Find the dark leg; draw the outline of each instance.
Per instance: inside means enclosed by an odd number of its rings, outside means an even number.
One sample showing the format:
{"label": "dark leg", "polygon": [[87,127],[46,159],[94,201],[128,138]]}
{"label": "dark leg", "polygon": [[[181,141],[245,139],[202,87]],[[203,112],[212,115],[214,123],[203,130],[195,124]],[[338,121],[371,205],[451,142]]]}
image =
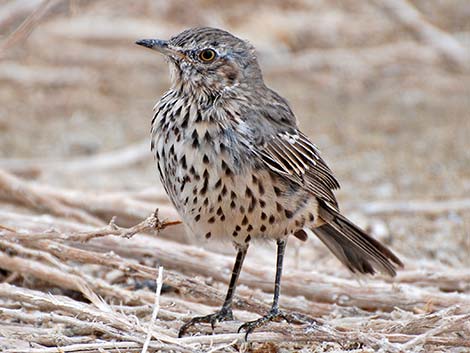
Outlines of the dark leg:
{"label": "dark leg", "polygon": [[233,320],[232,306],[232,302],[238,278],[247,252],[247,248],[240,249],[238,251],[235,262],[232,272],[231,278],[225,300],[219,312],[212,314],[204,316],[199,317],[195,317],[181,327],[179,331],[178,337],[182,337],[190,327],[198,323],[210,323],[213,331],[217,322]]}
{"label": "dark leg", "polygon": [[245,329],[245,340],[247,340],[249,334],[257,328],[262,326],[267,323],[271,321],[275,321],[281,319],[288,319],[280,312],[279,308],[280,284],[282,273],[283,261],[286,244],[286,240],[277,240],[277,254],[276,273],[275,280],[273,301],[271,309],[268,314],[264,316],[259,319],[253,321],[247,322],[240,326],[238,332]]}
{"label": "dark leg", "polygon": [[277,249],[277,253],[276,272],[275,279],[274,294],[272,307],[271,311],[276,310],[274,311],[279,311],[279,301],[281,282],[283,263],[284,256],[286,244],[286,240],[278,240],[277,243],[278,248]]}

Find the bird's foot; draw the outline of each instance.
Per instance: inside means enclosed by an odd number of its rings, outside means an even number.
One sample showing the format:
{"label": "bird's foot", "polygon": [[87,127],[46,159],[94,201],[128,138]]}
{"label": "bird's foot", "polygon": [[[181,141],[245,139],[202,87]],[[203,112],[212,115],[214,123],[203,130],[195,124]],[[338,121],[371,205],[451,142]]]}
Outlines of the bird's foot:
{"label": "bird's foot", "polygon": [[247,322],[241,325],[238,330],[239,334],[243,329],[245,332],[245,342],[248,338],[248,335],[254,331],[257,328],[261,327],[270,322],[275,321],[279,321],[284,320],[291,323],[291,319],[284,314],[277,308],[272,308],[268,314],[256,320]]}
{"label": "bird's foot", "polygon": [[216,324],[220,322],[233,320],[233,313],[231,308],[226,308],[222,307],[221,310],[215,313],[204,316],[196,317],[193,318],[182,326],[179,331],[178,336],[179,338],[183,337],[189,328],[197,324],[202,323],[210,323],[213,332]]}

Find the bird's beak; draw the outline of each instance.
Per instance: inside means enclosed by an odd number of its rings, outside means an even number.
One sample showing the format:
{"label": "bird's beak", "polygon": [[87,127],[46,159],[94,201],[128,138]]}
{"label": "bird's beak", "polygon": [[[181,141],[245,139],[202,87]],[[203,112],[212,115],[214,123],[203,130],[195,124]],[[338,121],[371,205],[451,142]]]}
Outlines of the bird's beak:
{"label": "bird's beak", "polygon": [[170,45],[168,41],[155,39],[143,39],[135,42],[138,45],[140,45],[157,51],[167,56],[175,56],[180,58],[184,58],[184,54],[176,48]]}

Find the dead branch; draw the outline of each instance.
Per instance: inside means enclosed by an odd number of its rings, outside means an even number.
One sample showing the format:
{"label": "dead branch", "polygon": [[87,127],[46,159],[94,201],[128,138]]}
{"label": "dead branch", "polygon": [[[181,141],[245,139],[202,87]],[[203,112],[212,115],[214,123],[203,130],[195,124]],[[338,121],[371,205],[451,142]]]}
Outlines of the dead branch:
{"label": "dead branch", "polygon": [[[132,353],[141,351],[141,346],[137,343],[129,341],[125,342],[107,342],[93,343],[71,344],[61,345],[60,352],[67,353],[77,352],[82,353],[94,353],[98,352],[121,353],[124,351]],[[51,347],[49,348],[40,348],[8,349],[3,352],[7,353],[58,353],[58,347]],[[167,349],[169,345],[162,344],[154,346],[156,350]],[[177,347],[172,347],[171,349],[176,352],[192,352],[188,350],[182,350]]]}
{"label": "dead branch", "polygon": [[71,332],[67,332],[71,336],[76,336],[91,335],[95,332],[99,332],[116,338],[122,339],[122,335],[116,330],[103,323],[95,321],[86,321],[65,314],[52,312],[32,311],[26,311],[22,309],[16,309],[0,308],[0,314],[4,319],[9,318],[20,321],[25,324],[30,324],[35,325],[39,322],[47,322],[56,325],[64,324],[70,327]]}
{"label": "dead branch", "polygon": [[[108,193],[86,192],[56,188],[56,189],[33,184],[32,187],[38,194],[42,194],[50,198],[54,198],[61,202],[71,206],[86,210],[90,213],[108,220],[114,217],[122,224],[129,225],[138,222],[145,217],[158,206],[160,215],[164,218],[174,219],[179,217],[175,209],[169,203],[168,198],[161,196],[157,203],[143,201],[129,197],[122,193]],[[154,193],[160,196],[161,193]]]}
{"label": "dead branch", "polygon": [[453,316],[452,318],[447,317],[440,322],[437,326],[414,338],[402,345],[402,347],[405,351],[411,349],[419,344],[424,344],[428,338],[440,335],[441,334],[453,330],[457,327],[461,326],[463,323],[467,323],[470,318],[470,314],[465,315],[461,315],[458,317]]}
{"label": "dead branch", "polygon": [[363,213],[371,215],[408,213],[411,214],[415,213],[434,214],[444,214],[450,212],[455,212],[469,210],[470,208],[470,199],[463,198],[465,199],[444,200],[436,201],[419,201],[415,200],[403,201],[391,201],[383,202],[379,201],[363,204],[355,205],[356,209],[358,206]]}
{"label": "dead branch", "polygon": [[[239,9],[252,9],[249,1],[236,6],[235,17],[230,5],[214,8],[212,1],[183,6],[178,2],[75,1],[50,0],[49,5],[62,4],[39,19],[40,25],[26,44],[24,40],[37,23],[31,20],[10,37],[10,50],[0,53],[9,59],[0,63],[1,98],[0,127],[0,152],[16,160],[0,160],[0,232],[0,350],[11,352],[136,352],[149,351],[201,352],[274,351],[373,351],[394,352],[469,351],[470,326],[470,273],[464,251],[470,246],[466,216],[470,208],[464,195],[465,187],[465,126],[467,76],[444,65],[464,69],[469,63],[458,63],[469,32],[451,33],[456,28],[466,32],[463,2],[426,5],[444,27],[438,30],[405,1],[376,3],[302,1],[258,6],[251,16],[237,16]],[[194,21],[226,24],[243,38],[254,39],[267,78],[294,98],[300,120],[319,140],[342,164],[345,146],[352,156],[358,146],[361,157],[369,155],[370,147],[401,141],[400,153],[388,148],[390,164],[375,166],[375,157],[365,161],[360,180],[395,177],[394,166],[410,163],[409,173],[436,169],[442,190],[428,190],[429,200],[419,200],[413,175],[398,176],[397,187],[409,191],[409,199],[365,204],[362,214],[385,215],[400,236],[387,238],[387,224],[380,233],[374,220],[371,232],[391,242],[407,266],[393,281],[379,276],[358,282],[312,237],[307,243],[293,242],[287,251],[280,308],[303,323],[272,323],[254,333],[247,344],[237,330],[242,322],[255,319],[269,310],[272,297],[275,255],[274,248],[252,245],[241,276],[234,304],[234,321],[219,323],[212,336],[210,325],[200,324],[190,332],[197,335],[176,339],[179,326],[193,316],[216,312],[224,298],[234,259],[229,245],[209,243],[206,251],[199,242],[189,245],[181,226],[163,227],[178,217],[159,184],[149,179],[140,162],[151,159],[147,141],[134,141],[142,132],[138,115],[168,84],[164,62],[133,44],[135,39],[153,35],[167,37],[178,32],[173,16]],[[15,0],[0,5],[0,28],[11,29],[44,2]],[[75,147],[88,146],[89,134],[95,135],[106,152],[86,157],[74,157]],[[434,141],[441,147],[427,161],[404,154],[411,151],[422,157]],[[55,159],[25,159],[47,151],[52,140]],[[358,183],[358,195],[370,195],[369,183]],[[430,236],[421,238],[406,229],[417,226]],[[155,286],[158,266],[165,266],[164,279]],[[360,140],[356,133],[366,128],[377,129]],[[338,166],[346,173],[357,163],[348,157],[349,164]],[[132,142],[129,146],[109,151],[109,146]],[[418,134],[420,138],[408,145],[402,142]],[[146,217],[158,206],[160,217]],[[374,184],[380,194],[391,190]],[[451,160],[444,170],[439,163],[443,160]],[[77,179],[83,190],[72,189]],[[401,217],[418,212],[421,217]]]}
{"label": "dead branch", "polygon": [[0,45],[0,58],[4,55],[5,51],[16,44],[18,42],[26,39],[40,22],[42,19],[53,6],[55,6],[61,2],[61,0],[43,0],[36,8],[15,31],[8,36]]}
{"label": "dead branch", "polygon": [[32,11],[38,7],[42,0],[16,0],[8,3],[4,4],[0,10],[0,31],[4,32],[5,29],[12,23],[29,15]]}
{"label": "dead branch", "polygon": [[7,197],[20,204],[26,205],[34,209],[47,212],[67,218],[75,219],[90,225],[101,225],[104,223],[101,220],[89,214],[85,211],[65,205],[57,200],[47,197],[39,193],[26,182],[12,175],[0,170],[0,198],[3,198]]}
{"label": "dead branch", "polygon": [[402,271],[398,273],[397,282],[402,283],[406,283],[410,285],[424,287],[437,287],[446,292],[470,292],[470,270],[466,268],[459,269],[445,268],[433,268],[428,266],[416,271]]}
{"label": "dead branch", "polygon": [[[138,224],[128,228],[118,226],[115,222],[116,218],[113,217],[107,226],[92,230],[88,227],[75,224],[65,223],[68,233],[54,229],[49,229],[44,233],[35,233],[34,231],[21,233],[17,232],[15,229],[0,225],[0,229],[13,233],[16,233],[14,238],[26,241],[46,239],[49,240],[60,240],[86,242],[92,239],[112,235],[128,239],[139,233],[151,233],[163,231],[168,227],[173,227],[182,223],[179,221],[161,221],[159,218],[159,209],[156,209],[152,214]],[[4,214],[9,218],[18,217],[16,214],[8,213]],[[87,229],[89,230],[76,231],[77,227],[79,229]],[[67,228],[72,225],[72,229]],[[1,220],[2,213],[0,213]],[[21,215],[19,217],[22,221]]]}
{"label": "dead branch", "polygon": [[154,307],[152,313],[151,319],[149,324],[147,336],[143,346],[142,351],[141,353],[147,353],[148,347],[150,343],[150,341],[152,337],[152,332],[154,328],[155,323],[160,307],[160,299],[161,291],[163,283],[163,267],[159,266],[158,276],[156,280],[157,285],[155,297]]}
{"label": "dead branch", "polygon": [[[6,269],[16,273],[20,273],[24,276],[33,276],[56,287],[74,290],[80,292],[93,303],[96,307],[106,311],[107,306],[95,293],[104,296],[115,298],[123,303],[145,304],[152,302],[152,296],[146,292],[134,291],[111,285],[105,280],[91,276],[67,265],[62,264],[59,269],[41,263],[41,262],[16,256],[8,256],[0,253],[0,268]],[[38,250],[32,251],[10,243],[8,249],[16,251],[20,254],[32,254],[43,257],[46,252]],[[98,258],[101,254],[94,255]],[[53,248],[54,244],[49,246]],[[69,259],[73,260],[74,256]],[[57,257],[63,259],[64,257]],[[70,251],[66,253],[70,254]]]}
{"label": "dead branch", "polygon": [[[75,290],[80,292],[98,307],[101,307],[102,302],[94,293],[85,281],[80,277],[71,273],[63,272],[65,265],[63,265],[61,270],[45,265],[38,261],[34,261],[17,257],[9,256],[4,252],[0,252],[0,267],[9,271],[22,273],[23,275],[28,274],[32,275],[37,278],[67,289]],[[12,243],[4,242],[0,245],[9,245],[8,248],[12,250],[21,251],[21,247]]]}
{"label": "dead branch", "polygon": [[387,14],[398,21],[413,34],[421,40],[430,45],[454,65],[461,69],[468,68],[468,64],[470,58],[469,54],[463,46],[454,38],[449,34],[429,23],[417,9],[406,0],[383,0],[377,1],[373,1]]}
{"label": "dead branch", "polygon": [[[93,85],[96,81],[96,72],[94,72],[90,69],[78,68],[53,68],[27,65],[23,65],[13,62],[6,62],[4,61],[0,67],[0,80],[11,83],[25,85],[29,86],[33,85],[51,87],[73,86],[86,85]],[[18,167],[20,172],[24,169],[24,174],[28,175],[33,175],[38,172],[38,169],[34,169],[34,165],[30,166],[31,167],[25,166],[24,168]]]}
{"label": "dead branch", "polygon": [[[395,66],[398,64],[410,66],[427,64],[428,65],[436,65],[439,61],[439,57],[433,49],[412,41],[402,40],[395,43],[388,43],[372,47],[348,48],[316,49],[306,50],[296,55],[289,53],[282,53],[274,54],[266,64],[272,74],[289,73],[296,73],[308,71],[315,71],[320,72],[327,71],[348,76],[360,81],[366,81],[370,76],[371,71],[378,70],[382,70],[387,67]],[[281,65],[286,62],[290,62],[292,65]]]}
{"label": "dead branch", "polygon": [[[123,193],[107,193],[87,192],[56,188],[26,181],[6,172],[0,170],[0,199],[4,199],[31,207],[39,211],[46,212],[88,224],[98,226],[103,225],[102,219],[107,221],[115,216],[120,224],[129,225],[138,222],[158,207],[160,214],[163,218],[178,218],[177,212],[169,203],[168,199],[158,192],[153,194],[160,202],[156,204],[134,199]],[[182,239],[183,235],[182,229],[175,229],[172,236]]]}
{"label": "dead branch", "polygon": [[181,221],[160,221],[159,216],[158,218],[159,209],[156,209],[152,214],[143,221],[134,226],[127,228],[121,227],[115,224],[115,217],[113,217],[108,225],[102,228],[91,231],[81,232],[68,234],[64,234],[59,232],[49,232],[46,234],[32,235],[36,239],[58,239],[62,240],[86,242],[92,239],[110,235],[117,236],[128,239],[139,233],[150,232],[158,232],[168,227],[181,224]]}
{"label": "dead branch", "polygon": [[[249,337],[251,342],[281,342],[286,339],[295,342],[361,342],[370,346],[379,348],[386,344],[388,351],[401,352],[401,347],[396,343],[406,343],[415,337],[403,334],[387,334],[387,335],[372,333],[366,336],[355,330],[347,330],[324,326],[317,326],[307,329],[294,326],[286,326],[282,324],[272,324],[273,332],[256,332]],[[79,318],[87,318],[92,321],[84,325],[92,325],[95,329],[100,330],[119,338],[125,339],[126,335],[113,330],[113,327],[123,330],[123,325],[135,325],[116,313],[98,313],[87,304],[77,303],[70,299],[58,296],[45,296],[40,292],[13,287],[0,283],[0,295],[19,301],[33,304],[43,310],[47,310],[51,307]],[[243,334],[222,334],[210,336],[196,336],[177,339],[171,339],[160,333],[152,333],[164,342],[169,342],[176,345],[181,351],[195,344],[224,343],[229,343],[243,338]],[[469,342],[462,339],[443,339],[443,337],[429,335],[424,341],[428,344],[433,343],[451,345],[470,346]],[[453,328],[458,330],[459,325],[468,319],[468,315],[459,317],[458,322]],[[238,323],[223,323],[227,328],[233,331]],[[140,341],[134,334],[126,339],[135,342]],[[19,317],[31,321],[31,316],[20,313]],[[4,313],[11,315],[17,315],[10,310]],[[394,343],[384,343],[384,339]],[[96,324],[97,319],[102,323]],[[150,347],[155,348],[154,342]],[[123,332],[136,332],[127,330]],[[64,320],[71,323],[70,319]],[[58,317],[55,313],[52,317]]]}
{"label": "dead branch", "polygon": [[[47,214],[48,215],[39,215],[31,214],[31,210],[27,213],[11,212],[0,209],[0,222],[5,229],[6,230],[12,230],[16,232],[15,228],[17,227],[24,230],[27,230],[32,233],[49,231],[55,229],[59,229],[65,232],[76,232],[95,229],[92,226],[74,221]],[[4,226],[7,224],[11,226],[8,227]]]}
{"label": "dead branch", "polygon": [[[53,310],[60,311],[83,318],[90,321],[98,320],[108,325],[113,328],[124,331],[124,334],[118,334],[121,339],[128,339],[143,344],[145,337],[140,327],[135,323],[131,321],[131,318],[114,311],[108,310],[97,310],[94,306],[76,301],[66,297],[54,295],[55,296],[47,295],[41,292],[12,286],[8,284],[0,283],[0,297],[15,300],[33,305],[43,311]],[[162,329],[158,333],[152,332],[155,338],[163,342],[172,343],[176,343],[177,341],[164,333],[166,331]]]}
{"label": "dead branch", "polygon": [[131,43],[143,33],[154,33],[157,31],[162,34],[171,34],[171,29],[166,26],[161,26],[150,20],[141,18],[140,19],[130,18],[111,19],[107,17],[74,16],[73,20],[63,18],[47,24],[43,30],[51,37],[57,40],[63,39],[89,41],[97,40],[111,42],[115,42],[124,40]]}
{"label": "dead branch", "polygon": [[[60,330],[52,328],[46,328],[30,326],[22,326],[13,324],[11,325],[3,325],[0,329],[0,343],[2,348],[2,352],[4,352],[4,338],[8,338],[10,340],[17,340],[23,343],[26,342],[34,342],[34,344],[29,344],[29,346],[48,346],[69,345],[85,343],[94,341],[91,336],[68,336],[61,333]],[[13,344],[7,346],[15,347],[15,352],[18,352],[21,348],[18,341],[16,346]]]}
{"label": "dead branch", "polygon": [[[469,307],[470,301],[450,293],[436,293],[423,289],[415,289],[409,293],[405,284],[398,286],[387,286],[379,282],[368,284],[368,293],[364,293],[363,288],[354,281],[328,276],[320,273],[299,271],[291,271],[285,274],[283,280],[286,284],[286,294],[293,296],[302,295],[312,300],[343,305],[353,305],[370,310],[377,308],[384,310],[391,310],[398,305],[411,311],[418,305],[425,306],[430,300],[436,308],[446,307],[449,303],[462,304],[464,308]],[[136,258],[152,256],[156,256],[163,265],[168,268],[189,273],[197,273],[203,275],[208,275],[221,282],[225,282],[225,274],[219,270],[223,268],[230,269],[233,260],[229,257],[213,253],[202,249],[195,250],[192,246],[184,245],[161,239],[143,237],[134,239],[132,248],[123,245],[121,241],[110,239],[104,239],[102,249],[112,249],[115,253]],[[155,228],[159,223],[158,218],[152,215],[141,223],[128,229],[118,227],[112,224],[96,231],[78,233],[65,235],[55,232],[40,234],[16,234],[16,239],[29,242],[45,239],[55,239],[79,241],[86,241],[93,238],[111,234],[123,237],[128,237],[140,232]],[[115,258],[111,261],[98,255],[92,255],[84,250],[72,249],[60,244],[48,244],[46,248],[57,256],[87,262],[111,265],[117,268],[129,267],[147,276],[154,276],[154,270],[143,266],[127,263],[123,259]],[[267,292],[272,291],[271,284],[272,270],[261,263],[250,265],[248,262],[241,277],[241,282],[251,287],[260,287]],[[188,288],[194,296],[192,285],[187,283],[182,285],[179,279],[175,279],[178,285]],[[462,273],[455,275],[455,285],[462,285]],[[439,284],[435,280],[440,277],[435,275],[425,285],[434,280],[434,286]],[[414,282],[418,282],[418,273],[414,272]],[[410,283],[410,277],[404,276],[404,281]],[[304,279],[300,284],[298,278]],[[422,272],[425,279],[427,273]],[[216,297],[221,296],[210,293]],[[447,278],[444,274],[441,278]]]}
{"label": "dead branch", "polygon": [[[430,301],[436,309],[442,308],[452,304],[460,304],[464,310],[470,307],[470,299],[451,293],[442,293],[431,290],[415,288],[411,291],[407,284],[395,285],[387,285],[378,281],[370,282],[367,287],[367,291],[355,281],[336,278],[315,272],[295,271],[290,271],[284,275],[283,281],[286,287],[284,293],[291,296],[302,296],[311,300],[348,306],[355,306],[369,310],[379,309],[392,311],[396,306],[409,310],[414,310],[418,306],[425,307]],[[226,256],[216,254],[200,249],[196,253],[193,247],[179,244],[164,239],[147,238],[133,239],[134,245],[130,250],[120,242],[109,239],[105,240],[105,248],[111,248],[115,252],[124,256],[130,256],[129,252],[136,257],[155,255],[165,267],[183,272],[204,274],[225,283],[225,275],[220,269],[231,268],[232,259]],[[127,262],[123,259],[113,256],[114,258],[105,257],[83,250],[75,249],[58,244],[51,244],[46,248],[56,256],[77,261],[111,265],[117,269],[129,268],[140,272],[145,278],[154,278],[155,270],[148,267]],[[248,262],[239,281],[251,287],[258,287],[269,293],[272,289],[271,280],[273,275],[272,270],[261,263],[252,264]],[[174,273],[168,273],[167,283],[181,289],[185,288],[192,296],[216,299],[214,303],[223,299],[222,293],[206,288],[201,291],[191,279],[178,276]],[[24,241],[31,242],[46,237],[47,233],[37,239],[32,234],[19,236]],[[243,308],[247,305],[256,312],[262,312],[264,305],[261,309],[255,305],[243,301],[239,303]],[[90,236],[85,233],[72,239],[89,239]],[[101,292],[100,286],[96,285],[92,287]],[[91,235],[104,235],[101,231]],[[113,291],[107,289],[107,294]],[[167,251],[162,249],[172,249]],[[303,279],[300,283],[299,278]]]}
{"label": "dead branch", "polygon": [[[84,157],[57,161],[33,160],[7,159],[0,160],[0,168],[15,174],[26,175],[37,175],[45,172],[66,173],[85,173],[90,171],[97,172],[121,168],[128,168],[144,160],[151,160],[149,142],[145,140],[114,151],[99,154],[88,157]],[[72,79],[74,75],[70,68],[67,68],[67,75],[61,72],[58,72],[60,79]],[[11,75],[14,70],[4,64],[0,68],[0,75],[5,74]],[[79,72],[78,78],[85,80],[88,85],[91,78],[86,76],[83,72]],[[53,81],[56,85],[59,79],[50,73],[46,73],[47,79]],[[31,82],[31,78],[29,76],[26,81]],[[36,74],[39,71],[33,68]]]}
{"label": "dead branch", "polygon": [[[59,243],[53,244],[53,241],[58,240],[56,234],[51,234],[51,237],[56,240],[45,240],[44,236],[35,239],[34,235],[29,238],[22,235],[17,238],[19,240],[28,244],[37,244],[44,249],[47,249],[59,259],[65,261],[69,260],[87,263],[105,264],[112,267],[122,269],[128,267],[140,272],[144,277],[151,278],[155,278],[156,273],[155,269],[133,263],[121,258],[115,256],[102,256],[102,254],[90,252],[89,250],[74,249]],[[185,278],[171,271],[167,271],[166,279],[167,283],[182,290],[186,295],[191,292],[191,297],[205,297],[207,302],[213,302],[216,306],[223,298],[223,293],[216,290],[193,278]],[[282,331],[282,325],[280,328],[283,336],[268,335],[269,339],[275,342],[282,339],[286,339],[285,335],[295,335],[295,338],[290,337],[287,339],[300,341],[305,340],[318,342],[323,338],[328,337],[328,340],[343,342],[350,340],[354,340],[378,347],[384,336],[378,335],[365,337],[354,334],[349,331],[341,333],[332,334],[330,329],[325,337],[315,331],[313,340],[310,334],[306,336],[302,331],[288,329],[289,333]],[[122,298],[129,294],[122,294],[122,289],[117,291],[116,287],[110,291],[109,286],[100,284],[97,279],[91,279],[90,276],[83,274],[83,278],[92,290],[103,295],[113,295]],[[253,299],[247,300],[243,298],[237,298],[237,304],[247,310],[261,313],[267,310],[267,306],[259,302],[253,302]],[[396,332],[401,330],[396,329],[395,334],[387,336],[390,342],[397,342],[389,346],[389,351],[400,352],[400,347],[395,345],[397,343],[405,343],[415,338],[417,336],[396,335]],[[415,341],[418,344],[429,344],[429,342],[439,342],[439,344],[461,344],[461,341],[451,340],[440,338],[437,340],[431,333]],[[248,265],[248,271],[251,275],[256,274],[257,278],[255,286],[260,286],[264,287],[265,278],[260,278],[258,272],[268,272],[266,268],[263,268],[256,264],[256,272]],[[237,335],[221,335],[214,340],[214,336],[210,336],[212,343],[228,344],[238,337]],[[16,251],[22,252],[25,255],[46,259],[48,257],[27,249],[23,250],[18,247],[11,247]],[[33,266],[20,266],[22,273],[39,274],[30,268],[37,267],[36,260]],[[295,295],[297,292],[291,290],[292,283],[288,275],[286,281],[285,288],[289,288],[284,295]],[[223,330],[236,330],[236,323],[223,325]],[[354,296],[357,293],[351,291],[352,287],[351,283],[346,282],[348,295]],[[192,338],[183,338],[185,344],[200,342]],[[455,310],[445,314],[457,315],[465,306],[461,309],[455,308]],[[14,235],[12,231],[5,230],[4,237],[8,238]],[[194,248],[191,258],[194,258],[204,263],[207,259],[201,261],[201,255],[194,257]],[[428,292],[426,298],[434,302],[433,293]],[[72,239],[78,240],[82,238],[89,239],[93,237],[81,235]],[[266,336],[255,336],[258,342],[263,342]],[[387,295],[374,292],[369,298],[376,296],[380,297]],[[454,321],[459,324],[453,327],[455,328],[464,322],[464,319]],[[167,244],[158,244],[163,248],[172,248]],[[145,302],[151,302],[151,296],[147,294]],[[42,310],[46,310],[47,306],[45,303],[43,306],[39,306]],[[37,307],[37,300],[32,301],[28,301],[32,305],[33,301]],[[3,288],[11,292],[11,286]],[[399,303],[404,298],[401,297],[395,301]],[[419,305],[419,300],[414,300],[415,305]],[[143,241],[149,245],[149,238]],[[242,285],[240,293],[245,294]],[[0,297],[4,294],[0,287]],[[12,268],[9,269],[18,271],[18,267]],[[47,280],[46,276],[39,275],[45,280]],[[24,261],[14,256],[15,260]],[[121,234],[129,234],[126,230]],[[102,241],[103,240],[97,239],[92,242]],[[63,310],[62,306],[55,310]],[[94,235],[101,234],[100,232],[95,232]],[[314,282],[319,282],[317,276]],[[327,281],[336,282],[330,278]],[[362,320],[356,324],[362,325]],[[120,339],[130,339],[121,336]],[[167,315],[163,315],[162,318],[168,317]],[[144,342],[141,337],[139,342]],[[148,251],[154,251],[151,247]],[[215,266],[213,262],[209,266]],[[148,222],[153,225],[154,221]],[[348,331],[350,328],[350,324],[348,324]],[[378,332],[376,326],[374,331]],[[216,268],[221,268],[219,264]],[[338,285],[338,283],[333,283],[333,285]],[[122,320],[121,315],[118,320]],[[424,326],[424,321],[420,323]],[[192,247],[187,246],[188,250]],[[297,282],[299,277],[297,273]],[[104,291],[103,288],[109,288]],[[264,333],[260,333],[259,335],[264,335]],[[147,224],[144,220],[143,224]],[[4,267],[3,262],[1,267]],[[302,276],[306,275],[303,272]],[[343,280],[338,281],[343,283]],[[109,313],[109,310],[104,311]],[[358,286],[358,293],[360,291]],[[444,330],[439,332],[446,332]],[[150,245],[155,246],[155,244]]]}
{"label": "dead branch", "polygon": [[[69,276],[67,272],[62,272],[32,260],[15,257],[11,258],[0,254],[0,267],[13,271],[31,275],[44,281],[70,289],[80,291],[84,289],[76,283],[81,283],[99,294],[118,298],[125,303],[147,303],[151,302],[150,296],[139,292],[133,292],[117,287],[108,285],[103,281],[80,273],[80,282],[75,276]],[[155,278],[156,269],[128,261],[114,254],[106,254],[73,248],[59,243],[47,242],[42,235],[37,242],[38,248],[45,249],[55,256],[63,260],[72,260],[87,263],[106,265],[124,271],[135,271],[145,278]],[[218,305],[223,301],[224,295],[223,291],[218,290],[207,285],[195,278],[183,276],[175,272],[167,271],[165,280],[168,285],[177,288],[188,296],[199,298],[205,298],[206,302]],[[248,300],[238,296],[235,301],[239,307],[261,314],[268,310],[268,306],[260,301],[253,299]],[[325,312],[322,306],[317,306],[317,310],[313,310],[316,305],[310,305],[305,308],[305,313],[316,313],[320,315]],[[33,233],[15,238],[30,244],[36,241]],[[8,235],[4,238],[14,239]],[[86,290],[84,296],[90,295]],[[74,273],[70,269],[68,273]]]}
{"label": "dead branch", "polygon": [[[355,306],[369,310],[379,309],[390,311],[397,307],[413,310],[417,306],[432,302],[437,309],[453,304],[460,304],[465,308],[470,308],[470,299],[453,293],[443,293],[426,289],[415,288],[405,284],[387,284],[375,279],[370,279],[365,287],[354,280],[338,278],[314,271],[300,271],[290,270],[283,275],[284,293],[293,296],[302,296],[315,302],[323,302],[349,306]],[[122,246],[118,241],[111,239],[101,239],[102,245],[98,249],[112,249],[116,253],[126,257],[156,256],[162,265],[167,268],[190,274],[195,273],[211,277],[222,282],[226,282],[226,273],[220,269],[230,270],[233,261],[231,257],[211,252],[200,248],[196,249],[192,246],[175,243],[165,239],[143,237],[133,239],[132,250]],[[265,266],[263,261],[255,262],[251,260],[244,265],[244,270],[240,277],[240,282],[252,288],[259,288],[268,293],[272,291],[273,268]],[[457,280],[456,286],[460,284],[461,280]]]}

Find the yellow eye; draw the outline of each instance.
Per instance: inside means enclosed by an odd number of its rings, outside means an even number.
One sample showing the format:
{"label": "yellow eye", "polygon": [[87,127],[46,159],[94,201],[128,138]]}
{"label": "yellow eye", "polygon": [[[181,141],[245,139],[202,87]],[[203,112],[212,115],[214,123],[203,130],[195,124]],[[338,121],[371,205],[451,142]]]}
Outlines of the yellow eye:
{"label": "yellow eye", "polygon": [[216,56],[216,52],[214,50],[210,49],[204,49],[199,53],[199,57],[202,61],[206,62],[210,62],[214,60]]}

